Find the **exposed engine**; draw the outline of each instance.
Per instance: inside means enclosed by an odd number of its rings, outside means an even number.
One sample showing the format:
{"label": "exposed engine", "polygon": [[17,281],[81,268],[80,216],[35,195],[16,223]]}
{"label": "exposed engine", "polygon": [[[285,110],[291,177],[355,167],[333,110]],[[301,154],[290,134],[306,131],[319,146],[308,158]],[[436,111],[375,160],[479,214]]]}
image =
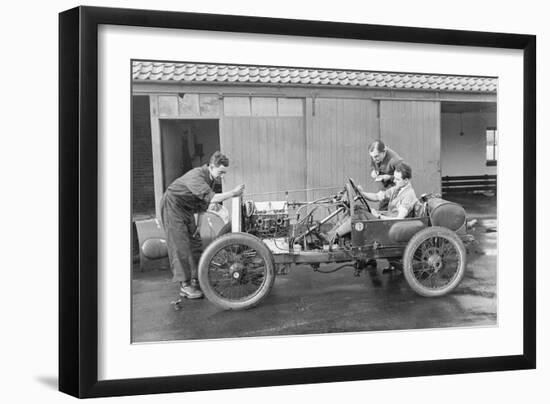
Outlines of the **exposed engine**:
{"label": "exposed engine", "polygon": [[286,201],[278,201],[260,202],[246,201],[243,206],[244,231],[262,238],[270,238],[287,237],[289,233],[289,218],[288,205]]}

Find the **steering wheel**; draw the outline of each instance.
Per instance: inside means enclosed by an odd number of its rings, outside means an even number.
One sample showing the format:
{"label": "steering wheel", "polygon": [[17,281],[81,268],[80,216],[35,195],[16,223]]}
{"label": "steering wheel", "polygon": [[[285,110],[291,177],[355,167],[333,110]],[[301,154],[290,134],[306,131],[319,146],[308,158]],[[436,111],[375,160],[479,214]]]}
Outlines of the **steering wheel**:
{"label": "steering wheel", "polygon": [[363,194],[359,189],[352,178],[349,178],[348,180],[351,187],[356,195],[356,199],[357,199],[366,207],[368,212],[372,212],[366,198]]}

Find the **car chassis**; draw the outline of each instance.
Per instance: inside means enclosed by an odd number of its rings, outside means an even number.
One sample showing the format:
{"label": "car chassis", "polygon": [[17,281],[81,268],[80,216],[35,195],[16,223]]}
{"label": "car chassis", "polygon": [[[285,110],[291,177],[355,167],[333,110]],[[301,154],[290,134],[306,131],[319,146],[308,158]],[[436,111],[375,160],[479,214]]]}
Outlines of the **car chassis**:
{"label": "car chassis", "polygon": [[[445,295],[455,289],[463,278],[466,268],[466,245],[474,240],[466,231],[466,214],[460,205],[441,199],[434,195],[423,195],[415,207],[413,217],[393,220],[365,220],[355,213],[362,209],[370,212],[370,206],[359,188],[350,177],[343,191],[331,196],[310,202],[285,202],[284,208],[254,214],[254,204],[249,201],[244,204],[239,197],[233,207],[233,232],[222,234],[207,247],[201,257],[198,268],[200,284],[207,298],[222,309],[231,310],[245,309],[258,305],[269,293],[274,284],[275,276],[287,273],[293,266],[306,264],[319,272],[333,272],[347,266],[354,266],[356,276],[364,269],[369,261],[377,259],[386,259],[394,266],[402,270],[409,286],[422,296],[432,297]],[[351,234],[338,238],[337,242],[329,237],[324,229],[333,221],[351,216]],[[331,271],[320,270],[320,264],[344,263]],[[315,213],[321,206],[330,212],[316,221]],[[287,215],[288,207],[296,209],[294,215]],[[228,226],[222,233],[230,231]]]}

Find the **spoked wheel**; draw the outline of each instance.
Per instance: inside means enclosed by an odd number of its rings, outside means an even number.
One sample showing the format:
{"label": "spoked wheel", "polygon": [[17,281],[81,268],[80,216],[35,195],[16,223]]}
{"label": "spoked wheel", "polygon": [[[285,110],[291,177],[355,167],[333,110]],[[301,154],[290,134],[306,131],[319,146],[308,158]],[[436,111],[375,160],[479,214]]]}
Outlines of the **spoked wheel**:
{"label": "spoked wheel", "polygon": [[204,252],[199,263],[199,282],[206,297],[216,305],[226,310],[237,310],[250,308],[260,303],[270,291],[273,285],[275,277],[274,262],[271,252],[264,243],[254,236],[244,233],[231,233],[220,237],[212,242]]}
{"label": "spoked wheel", "polygon": [[403,260],[403,269],[406,280],[414,291],[423,296],[432,297],[445,295],[456,288],[463,278],[466,270],[466,250],[460,238],[451,230],[435,226],[424,229],[411,238],[405,250]]}

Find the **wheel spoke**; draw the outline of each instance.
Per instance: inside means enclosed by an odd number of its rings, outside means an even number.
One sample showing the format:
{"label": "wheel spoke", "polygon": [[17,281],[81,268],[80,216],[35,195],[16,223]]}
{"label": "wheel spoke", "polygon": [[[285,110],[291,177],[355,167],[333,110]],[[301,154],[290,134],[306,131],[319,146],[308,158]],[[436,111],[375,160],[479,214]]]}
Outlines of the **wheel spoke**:
{"label": "wheel spoke", "polygon": [[267,272],[267,264],[257,251],[247,245],[239,244],[233,244],[219,250],[213,257],[208,268],[208,276],[210,285],[215,293],[222,298],[235,301],[246,299],[257,293],[266,280]]}
{"label": "wheel spoke", "polygon": [[426,288],[433,289],[437,289],[445,287],[457,276],[460,265],[460,257],[457,249],[455,245],[451,240],[444,236],[437,235],[427,238],[422,242],[418,246],[412,255],[411,263],[413,274],[417,281]]}

